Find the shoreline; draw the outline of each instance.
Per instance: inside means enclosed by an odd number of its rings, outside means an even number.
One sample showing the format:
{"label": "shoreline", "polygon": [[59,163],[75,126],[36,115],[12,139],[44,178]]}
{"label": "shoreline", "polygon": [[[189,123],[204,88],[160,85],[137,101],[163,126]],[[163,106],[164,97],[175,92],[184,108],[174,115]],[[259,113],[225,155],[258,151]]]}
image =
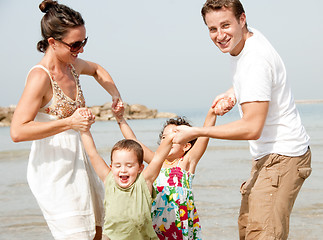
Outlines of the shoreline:
{"label": "shoreline", "polygon": [[295,103],[298,104],[318,104],[323,103],[323,99],[310,99],[308,100],[295,100]]}

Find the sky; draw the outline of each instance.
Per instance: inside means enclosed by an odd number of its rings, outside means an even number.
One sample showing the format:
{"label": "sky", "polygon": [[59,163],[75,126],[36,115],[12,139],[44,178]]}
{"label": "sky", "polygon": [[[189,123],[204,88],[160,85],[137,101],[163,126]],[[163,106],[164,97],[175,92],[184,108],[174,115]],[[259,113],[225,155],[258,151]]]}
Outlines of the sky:
{"label": "sky", "polygon": [[[98,63],[110,73],[118,88],[124,101],[130,104],[138,103],[165,112],[177,112],[207,110],[216,96],[231,87],[231,72],[229,55],[221,53],[209,38],[208,31],[199,12],[205,0],[97,0],[62,0],[58,2],[67,5],[82,14],[89,39],[83,53],[79,55],[80,58]],[[295,100],[323,99],[323,66],[322,62],[323,44],[323,16],[321,12],[323,0],[313,0],[308,3],[300,0],[242,0],[246,12],[248,25],[257,29],[265,35],[279,53],[284,61]],[[16,0],[0,0],[0,27],[1,31],[0,44],[0,65],[1,71],[0,106],[4,107],[17,104],[22,93],[27,73],[31,67],[37,64],[44,55],[36,50],[37,41],[41,40],[40,21],[43,15],[38,6],[41,1],[37,0],[20,1]],[[81,84],[88,106],[101,105],[112,99],[92,77],[80,76]]]}

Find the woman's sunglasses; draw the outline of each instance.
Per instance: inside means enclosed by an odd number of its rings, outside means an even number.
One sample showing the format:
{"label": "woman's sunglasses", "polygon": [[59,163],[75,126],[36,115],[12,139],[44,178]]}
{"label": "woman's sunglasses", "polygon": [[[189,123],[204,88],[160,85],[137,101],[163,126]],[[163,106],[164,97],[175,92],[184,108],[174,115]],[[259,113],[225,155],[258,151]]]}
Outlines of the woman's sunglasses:
{"label": "woman's sunglasses", "polygon": [[86,45],[88,38],[87,36],[83,41],[78,41],[71,44],[69,44],[61,40],[57,39],[56,40],[64,44],[70,48],[70,52],[76,52],[80,50],[80,49]]}

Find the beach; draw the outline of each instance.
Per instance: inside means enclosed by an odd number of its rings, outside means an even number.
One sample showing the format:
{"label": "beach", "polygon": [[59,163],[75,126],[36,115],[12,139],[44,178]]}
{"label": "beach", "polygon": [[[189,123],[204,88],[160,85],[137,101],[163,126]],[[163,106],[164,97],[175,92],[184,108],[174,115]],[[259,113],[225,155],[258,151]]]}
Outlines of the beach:
{"label": "beach", "polygon": [[[232,141],[211,139],[206,152],[199,164],[196,171],[196,176],[193,183],[193,189],[202,227],[203,239],[208,240],[218,239],[223,240],[238,239],[237,219],[239,211],[241,197],[239,192],[240,184],[249,177],[251,166],[251,159],[247,141]],[[2,127],[0,133],[0,240],[11,240],[30,239],[34,240],[53,239],[39,208],[27,184],[26,175],[30,142],[20,143],[13,143],[10,138],[9,127]],[[289,240],[300,240],[309,239],[314,240],[322,239],[323,233],[323,186],[322,182],[323,162],[323,103],[315,104],[297,104],[304,125],[311,138],[312,164],[313,171],[311,175],[305,182],[295,203],[291,217]],[[109,164],[109,153],[114,143],[122,138],[117,124],[113,121],[95,123],[91,130],[98,149],[105,160]],[[129,123],[140,140],[149,147],[156,148],[159,134],[165,119],[149,119],[145,120],[131,120]],[[181,113],[186,116],[194,126],[202,126],[206,112]],[[237,111],[233,111],[222,117],[218,118],[217,125],[239,118]]]}

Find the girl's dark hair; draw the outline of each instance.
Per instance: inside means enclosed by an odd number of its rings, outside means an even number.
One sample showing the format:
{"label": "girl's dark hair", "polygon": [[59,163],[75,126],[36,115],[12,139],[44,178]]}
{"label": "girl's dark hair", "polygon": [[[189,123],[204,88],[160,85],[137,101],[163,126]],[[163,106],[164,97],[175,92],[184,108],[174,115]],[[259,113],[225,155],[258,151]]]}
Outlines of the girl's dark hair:
{"label": "girl's dark hair", "polygon": [[[180,116],[176,118],[172,118],[166,121],[159,135],[159,144],[161,140],[162,139],[164,130],[167,126],[172,125],[180,126],[181,125],[185,125],[191,127],[193,127],[192,126],[184,116],[180,117]],[[194,139],[188,142],[191,144],[191,148],[194,145],[197,139]],[[187,153],[186,151],[184,155]]]}
{"label": "girl's dark hair", "polygon": [[133,151],[137,157],[137,159],[140,166],[143,162],[143,156],[144,154],[143,149],[139,143],[133,140],[129,139],[124,139],[119,141],[113,146],[110,157],[112,163],[113,160],[112,157],[114,151],[119,150]]}
{"label": "girl's dark hair", "polygon": [[83,26],[85,23],[80,13],[72,9],[65,5],[61,4],[54,0],[45,0],[40,3],[39,8],[45,14],[41,21],[41,32],[43,39],[37,43],[37,47],[38,51],[42,52],[46,52],[49,45],[48,38],[52,37],[58,40],[62,40],[69,30],[74,27]]}

